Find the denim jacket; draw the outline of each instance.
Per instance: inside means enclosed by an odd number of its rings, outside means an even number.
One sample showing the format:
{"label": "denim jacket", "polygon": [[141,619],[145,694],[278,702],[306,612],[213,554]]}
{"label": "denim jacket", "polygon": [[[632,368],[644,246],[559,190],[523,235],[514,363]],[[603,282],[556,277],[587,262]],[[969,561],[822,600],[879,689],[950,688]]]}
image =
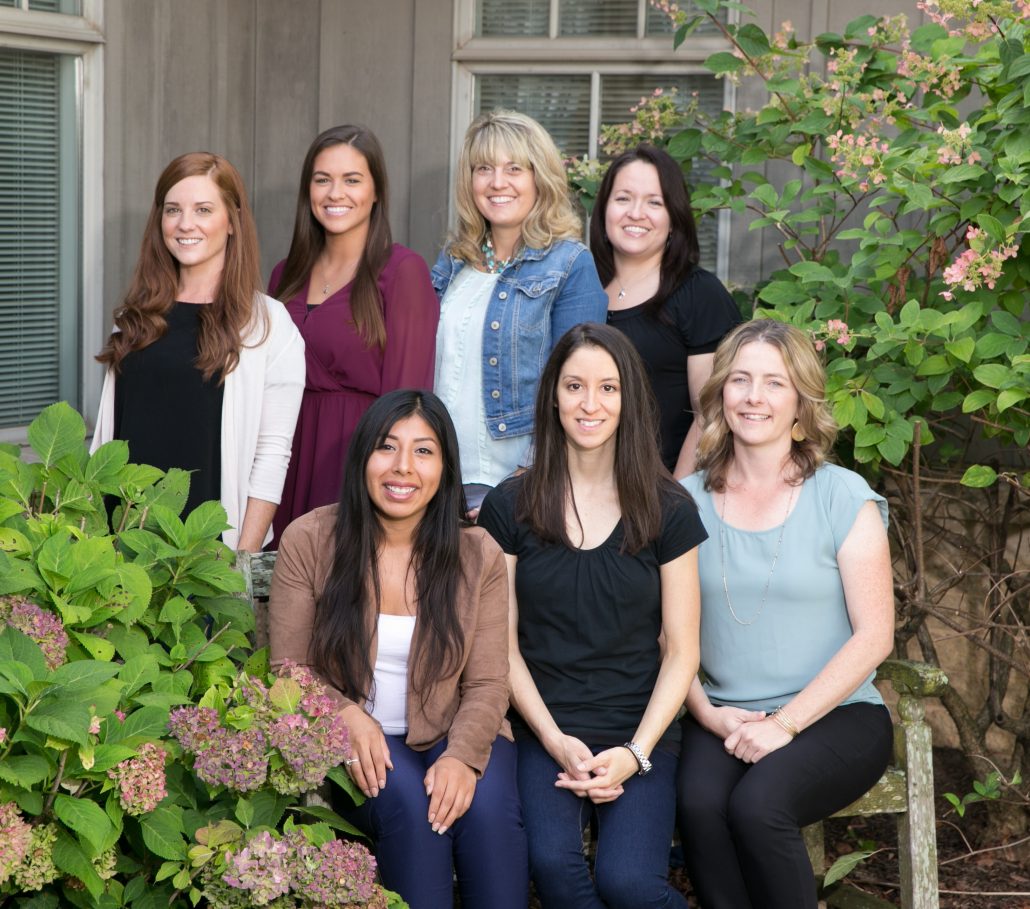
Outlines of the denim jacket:
{"label": "denim jacket", "polygon": [[[605,322],[608,299],[599,281],[591,254],[581,242],[561,239],[546,249],[523,248],[514,261],[502,270],[490,300],[483,326],[483,357],[482,390],[488,430],[492,438],[499,439],[532,433],[536,393],[543,368],[554,344],[571,327],[582,322]],[[448,285],[466,264],[443,250],[431,272],[432,283],[442,304]]]}

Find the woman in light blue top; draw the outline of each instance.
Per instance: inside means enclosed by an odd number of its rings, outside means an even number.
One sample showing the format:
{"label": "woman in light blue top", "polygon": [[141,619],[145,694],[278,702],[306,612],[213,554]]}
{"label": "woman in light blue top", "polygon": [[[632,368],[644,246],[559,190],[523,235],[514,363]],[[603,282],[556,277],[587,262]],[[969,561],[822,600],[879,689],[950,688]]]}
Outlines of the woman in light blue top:
{"label": "woman in light blue top", "polygon": [[893,642],[892,574],[886,531],[886,503],[856,473],[825,463],[837,430],[824,399],[825,372],[809,339],[792,325],[757,319],[732,331],[716,351],[711,378],[700,394],[704,426],[699,446],[699,472],[682,481],[694,497],[710,536],[698,552],[702,597],[701,664],[706,682],[695,680],[688,696],[678,783],[679,819],[689,875],[705,909],[816,909],[816,887],[800,829],[845,807],[878,780],[891,756],[892,722],[872,681],[876,666],[890,653]]}
{"label": "woman in light blue top", "polygon": [[580,241],[584,229],[570,202],[561,156],[548,133],[529,116],[499,109],[476,118],[466,133],[456,175],[457,229],[432,270],[433,285],[442,302],[437,338],[434,389],[452,413],[459,439],[463,482],[494,486],[515,469],[528,464],[534,405],[539,378],[554,343],[571,327],[582,322],[604,322],[608,303],[591,256]]}

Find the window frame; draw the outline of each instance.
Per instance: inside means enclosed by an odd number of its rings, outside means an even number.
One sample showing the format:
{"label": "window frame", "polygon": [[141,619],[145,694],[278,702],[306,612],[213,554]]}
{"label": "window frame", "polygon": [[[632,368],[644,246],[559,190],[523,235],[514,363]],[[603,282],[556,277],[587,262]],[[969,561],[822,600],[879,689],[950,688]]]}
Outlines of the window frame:
{"label": "window frame", "polygon": [[[455,48],[452,54],[451,111],[451,149],[449,179],[448,223],[453,223],[455,171],[465,132],[475,115],[475,81],[478,76],[513,72],[546,75],[591,75],[589,155],[596,158],[600,113],[600,79],[601,75],[642,74],[711,75],[702,63],[709,55],[731,48],[727,40],[716,36],[691,36],[677,49],[673,49],[672,36],[591,38],[558,36],[558,3],[550,0],[550,37],[476,37],[476,0],[455,0],[454,9]],[[728,211],[720,211],[717,224],[717,275],[725,282],[729,270],[730,220]],[[732,80],[723,79],[723,103],[726,110],[735,110],[736,90]],[[644,33],[646,0],[642,0],[638,23],[638,36]],[[731,21],[736,21],[737,13],[730,11]]]}
{"label": "window frame", "polygon": [[[79,354],[76,400],[71,402],[90,424],[99,406],[103,369],[94,359],[100,341],[105,335],[103,289],[103,227],[104,205],[103,161],[104,139],[104,63],[103,0],[82,0],[82,16],[28,10],[26,0],[19,0],[19,7],[0,7],[0,47],[61,55],[75,58],[77,143],[79,150],[79,222],[76,228],[79,234],[78,293],[77,305],[78,327],[75,345]],[[25,444],[27,426],[0,427],[0,441]]]}

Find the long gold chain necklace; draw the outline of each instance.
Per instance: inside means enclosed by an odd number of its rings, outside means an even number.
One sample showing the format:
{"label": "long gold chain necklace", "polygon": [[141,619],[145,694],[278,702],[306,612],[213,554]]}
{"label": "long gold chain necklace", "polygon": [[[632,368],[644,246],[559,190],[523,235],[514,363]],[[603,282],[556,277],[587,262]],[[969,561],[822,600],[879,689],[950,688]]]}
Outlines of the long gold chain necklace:
{"label": "long gold chain necklace", "polygon": [[728,588],[726,569],[726,538],[725,523],[726,503],[728,496],[728,487],[724,488],[719,530],[720,548],[720,558],[724,596],[731,615],[736,622],[743,626],[749,626],[755,623],[762,613],[766,604],[772,578],[778,559],[782,542],[784,537],[786,521],[789,516],[794,497],[796,487],[791,486],[783,522],[780,526],[779,533],[773,558],[765,584],[759,609],[749,620],[742,620],[737,614],[734,609]]}

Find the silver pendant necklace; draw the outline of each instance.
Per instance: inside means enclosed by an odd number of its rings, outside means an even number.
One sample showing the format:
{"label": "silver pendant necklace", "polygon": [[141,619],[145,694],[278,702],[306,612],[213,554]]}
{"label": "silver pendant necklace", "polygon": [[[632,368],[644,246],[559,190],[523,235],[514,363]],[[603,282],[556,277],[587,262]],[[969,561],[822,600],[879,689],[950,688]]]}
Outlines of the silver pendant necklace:
{"label": "silver pendant necklace", "polygon": [[732,617],[739,625],[749,626],[755,623],[764,610],[773,574],[777,563],[784,534],[786,521],[789,516],[794,497],[796,486],[791,486],[783,522],[780,526],[776,547],[764,588],[759,608],[751,618],[745,621],[738,616],[734,609],[728,589],[726,569],[726,539],[725,524],[726,502],[728,495],[728,487],[724,488],[719,530],[720,550],[720,559],[723,589],[726,602]]}
{"label": "silver pendant necklace", "polygon": [[628,287],[624,286],[616,274],[614,278],[620,289],[617,298],[617,303],[624,300],[629,290],[635,285],[639,285],[662,266],[660,262],[659,264],[640,277],[634,280]]}

